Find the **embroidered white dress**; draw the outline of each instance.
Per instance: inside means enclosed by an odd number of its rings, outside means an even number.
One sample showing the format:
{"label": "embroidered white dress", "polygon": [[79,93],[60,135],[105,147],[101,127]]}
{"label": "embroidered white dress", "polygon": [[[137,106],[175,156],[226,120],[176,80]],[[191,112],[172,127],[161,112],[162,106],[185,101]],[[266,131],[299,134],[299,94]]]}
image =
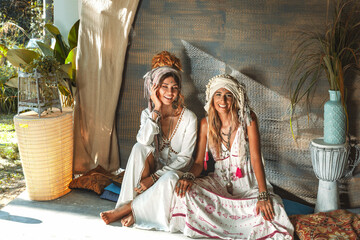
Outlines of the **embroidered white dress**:
{"label": "embroidered white dress", "polygon": [[[187,108],[183,108],[175,127],[175,128],[170,137],[171,141],[171,148],[168,146],[164,146],[164,141],[159,138],[159,154],[155,157],[156,165],[156,174],[161,178],[166,172],[176,170],[185,171],[190,167],[193,153],[196,144],[197,132],[197,118],[195,114]],[[134,189],[140,181],[141,175],[143,171],[146,158],[152,153],[156,155],[155,151],[156,143],[155,138],[160,136],[160,129],[158,124],[152,120],[151,113],[148,109],[142,110],[140,129],[137,135],[137,142],[133,147],[129,157],[124,176],[121,191],[115,208],[117,208],[133,200],[138,195],[134,190]]]}
{"label": "embroidered white dress", "polygon": [[[238,128],[236,137],[229,153],[220,160],[216,160],[214,173],[204,178],[197,178],[189,193],[183,198],[178,197],[174,192],[175,185],[182,173],[178,172],[168,172],[156,183],[152,189],[139,196],[132,204],[133,212],[135,219],[135,227],[146,229],[155,229],[173,232],[182,231],[187,237],[200,238],[243,239],[293,239],[293,227],[284,209],[281,198],[273,193],[271,185],[267,182],[267,187],[272,199],[275,214],[274,221],[266,221],[260,214],[256,216],[256,207],[258,192],[257,182],[252,168],[250,159],[247,155],[246,144],[238,144],[245,141],[242,128]],[[227,178],[229,177],[229,169],[233,187],[233,194],[229,194],[226,189]],[[151,194],[157,194],[156,202],[145,200],[151,198]],[[242,177],[237,177],[236,170],[241,169]]]}

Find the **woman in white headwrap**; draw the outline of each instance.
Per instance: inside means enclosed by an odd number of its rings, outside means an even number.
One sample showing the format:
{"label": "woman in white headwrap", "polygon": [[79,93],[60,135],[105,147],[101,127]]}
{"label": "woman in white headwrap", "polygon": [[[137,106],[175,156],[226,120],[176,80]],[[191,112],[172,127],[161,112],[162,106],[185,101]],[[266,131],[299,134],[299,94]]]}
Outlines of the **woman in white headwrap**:
{"label": "woman in white headwrap", "polygon": [[[140,194],[150,189],[153,184],[167,172],[176,170],[183,171],[188,170],[191,164],[192,154],[195,147],[197,134],[197,116],[183,105],[183,97],[181,94],[181,76],[179,70],[172,67],[166,66],[160,66],[157,60],[155,65],[159,66],[150,71],[144,77],[145,82],[144,87],[145,97],[148,102],[148,108],[142,111],[140,129],[137,135],[137,142],[132,149],[125,171],[120,195],[114,210],[103,212],[100,215],[106,224],[122,219],[122,224],[126,226],[133,221],[131,211],[131,202]],[[144,201],[149,201],[152,199],[148,199]]]}
{"label": "woman in white headwrap", "polygon": [[[146,192],[133,201],[132,209],[136,227],[146,229],[155,229],[173,232],[182,231],[186,236],[202,238],[206,237],[226,239],[293,239],[293,227],[284,209],[281,198],[273,193],[271,184],[266,180],[261,154],[259,135],[256,115],[250,109],[244,86],[231,76],[227,75],[219,75],[211,79],[207,85],[205,109],[208,115],[201,122],[197,153],[195,162],[189,172],[184,173],[171,171],[165,174],[153,187],[152,191]],[[205,177],[199,178],[203,168],[207,168],[208,154],[212,155],[215,161],[215,168],[214,172]],[[151,193],[159,196],[156,209],[140,198],[151,198]]]}

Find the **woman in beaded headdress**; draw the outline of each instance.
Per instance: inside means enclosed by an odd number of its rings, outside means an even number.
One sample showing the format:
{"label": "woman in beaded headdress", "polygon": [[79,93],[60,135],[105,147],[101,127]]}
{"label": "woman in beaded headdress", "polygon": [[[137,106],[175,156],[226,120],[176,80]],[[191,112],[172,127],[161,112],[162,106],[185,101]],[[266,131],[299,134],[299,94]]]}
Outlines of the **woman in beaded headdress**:
{"label": "woman in beaded headdress", "polygon": [[[206,92],[206,102],[205,109],[208,116],[201,121],[195,162],[189,172],[184,173],[171,171],[165,174],[154,186],[152,192],[146,192],[133,201],[132,209],[135,220],[135,227],[146,229],[155,229],[173,232],[182,231],[187,237],[202,238],[207,237],[225,239],[292,239],[293,233],[293,227],[283,207],[281,198],[273,193],[272,187],[266,179],[260,149],[260,140],[256,115],[250,108],[244,85],[240,83],[230,75],[218,75],[209,80]],[[207,176],[199,177],[206,166],[209,154],[215,159],[215,170]],[[154,192],[157,196],[157,209],[140,199],[152,198]]]}
{"label": "woman in beaded headdress", "polygon": [[145,74],[144,79],[144,94],[149,106],[142,111],[140,129],[137,135],[137,142],[133,147],[128,160],[122,184],[121,192],[114,210],[103,212],[100,215],[106,224],[122,219],[121,221],[124,226],[132,224],[133,218],[131,211],[131,202],[139,195],[150,190],[154,183],[167,172],[173,170],[186,171],[190,166],[193,151],[195,147],[197,134],[197,118],[195,114],[184,106],[184,99],[181,93],[181,67],[180,60],[174,55],[166,51],[163,51],[152,58],[152,70]]}

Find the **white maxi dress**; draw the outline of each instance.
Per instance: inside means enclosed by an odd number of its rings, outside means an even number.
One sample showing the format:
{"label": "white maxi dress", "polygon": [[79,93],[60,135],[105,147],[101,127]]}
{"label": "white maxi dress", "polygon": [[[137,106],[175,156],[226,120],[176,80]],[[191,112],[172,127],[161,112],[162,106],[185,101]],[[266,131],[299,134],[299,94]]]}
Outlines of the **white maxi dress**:
{"label": "white maxi dress", "polygon": [[[170,139],[170,147],[165,145],[163,139],[159,139],[159,148],[160,150],[157,157],[155,157],[156,165],[156,174],[161,178],[166,172],[175,170],[186,171],[191,165],[193,152],[196,144],[197,132],[197,116],[191,111],[184,107],[172,133]],[[152,120],[152,114],[149,109],[142,110],[140,128],[137,135],[137,142],[133,147],[128,160],[119,197],[115,208],[117,208],[128,203],[134,199],[139,194],[133,190],[139,184],[142,173],[144,169],[146,159],[150,153],[155,154],[156,143],[155,138],[161,136],[159,124]]]}
{"label": "white maxi dress", "polygon": [[[229,153],[221,159],[217,159],[215,163],[215,171],[208,176],[196,179],[190,191],[182,199],[174,193],[176,182],[183,173],[173,171],[167,173],[150,189],[134,200],[132,204],[132,209],[135,219],[134,227],[145,229],[153,229],[174,232],[182,231],[184,235],[194,238],[246,239],[293,239],[293,233],[294,229],[285,211],[281,198],[273,193],[272,186],[267,181],[267,188],[270,193],[275,213],[274,221],[266,221],[260,214],[256,215],[256,205],[259,192],[257,182],[248,153],[248,147],[246,143],[242,128],[238,127],[237,134]],[[224,174],[231,178],[233,185],[233,194],[228,193],[223,175]],[[235,173],[241,169],[242,176]]]}

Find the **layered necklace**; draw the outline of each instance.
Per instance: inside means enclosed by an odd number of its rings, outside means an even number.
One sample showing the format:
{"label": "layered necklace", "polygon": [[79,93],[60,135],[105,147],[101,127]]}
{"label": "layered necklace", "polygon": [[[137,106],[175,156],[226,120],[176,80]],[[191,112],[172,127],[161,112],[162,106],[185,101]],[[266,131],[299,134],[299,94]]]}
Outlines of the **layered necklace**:
{"label": "layered necklace", "polygon": [[[225,133],[221,131],[221,135],[220,135],[222,140],[225,144],[226,149],[224,152],[224,150],[221,146],[221,150],[223,154],[229,154],[230,150],[230,140],[232,133],[232,128],[230,125],[229,132],[227,133]],[[224,137],[223,138],[223,134],[227,139],[226,141]]]}
{"label": "layered necklace", "polygon": [[159,150],[160,152],[164,150],[165,148],[169,148],[168,154],[167,155],[166,164],[169,164],[171,157],[171,153],[178,154],[178,152],[173,149],[171,145],[171,143],[172,139],[176,132],[181,121],[185,108],[182,111],[180,116],[175,127],[174,131],[171,134],[171,130],[173,125],[173,117],[174,119],[173,113],[170,119],[168,134],[167,137],[160,129],[161,138],[161,142],[160,146],[161,146]]}
{"label": "layered necklace", "polygon": [[[232,133],[232,128],[230,125],[229,132],[227,133],[223,133],[222,130],[220,135],[223,143],[224,141],[225,145],[225,149],[223,148],[223,144],[221,144],[221,154],[223,158],[230,157],[230,141]],[[226,182],[226,187],[228,192],[231,194],[233,193],[233,184],[231,181],[230,164],[231,166],[230,160],[229,158],[229,164],[228,169],[224,169],[224,167],[221,171],[223,180]],[[223,135],[225,136],[226,140],[224,139]]]}

